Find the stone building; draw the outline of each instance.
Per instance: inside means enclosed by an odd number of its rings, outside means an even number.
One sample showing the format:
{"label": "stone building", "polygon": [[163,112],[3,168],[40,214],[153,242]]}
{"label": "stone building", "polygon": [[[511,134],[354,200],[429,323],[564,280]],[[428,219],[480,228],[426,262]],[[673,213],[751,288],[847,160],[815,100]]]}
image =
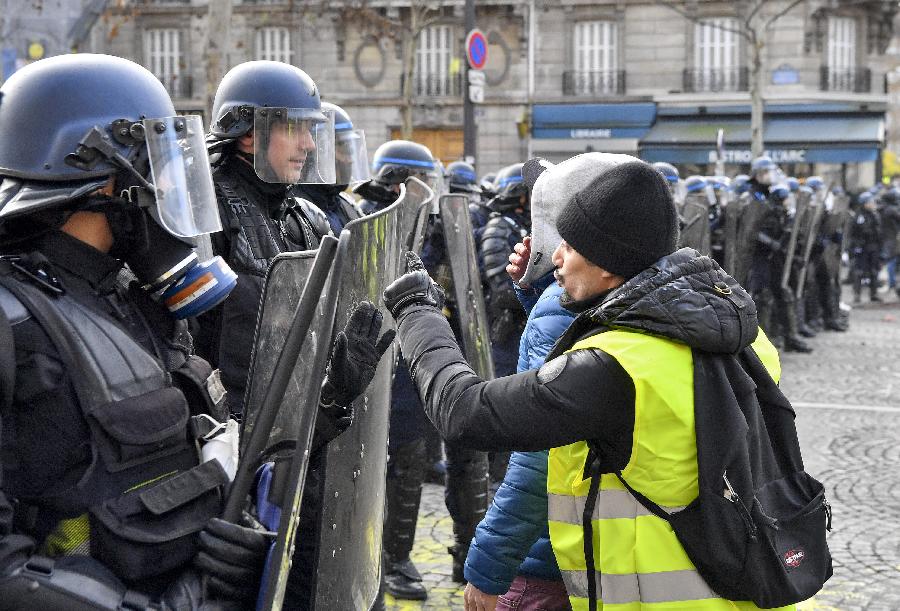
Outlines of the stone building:
{"label": "stone building", "polygon": [[[486,172],[533,154],[556,159],[591,150],[628,153],[676,163],[684,173],[711,173],[715,159],[717,131],[724,129],[726,172],[733,175],[748,168],[752,47],[740,11],[754,2],[699,0],[664,2],[657,0],[476,0],[477,23],[489,42],[484,102],[476,107],[478,171]],[[304,68],[318,83],[324,98],[343,106],[366,132],[370,150],[400,133],[405,40],[413,11],[434,6],[416,39],[411,101],[415,139],[427,144],[445,163],[462,155],[464,53],[463,0],[341,2],[320,0],[234,0],[228,64],[262,58],[289,62]],[[880,153],[886,143],[887,75],[897,64],[888,54],[898,2],[886,0],[767,0],[758,15],[771,26],[760,31],[766,148],[789,172],[802,176],[817,172],[850,187],[871,184],[879,173]],[[108,3],[83,49],[125,56],[144,64],[168,86],[182,111],[204,111],[207,0],[131,0]]]}

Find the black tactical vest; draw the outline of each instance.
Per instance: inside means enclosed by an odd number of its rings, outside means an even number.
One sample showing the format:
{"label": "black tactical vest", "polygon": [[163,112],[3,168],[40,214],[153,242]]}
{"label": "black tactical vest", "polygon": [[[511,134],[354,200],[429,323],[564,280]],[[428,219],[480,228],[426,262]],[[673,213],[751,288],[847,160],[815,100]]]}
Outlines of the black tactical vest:
{"label": "black tactical vest", "polygon": [[[205,361],[189,354],[177,336],[157,343],[158,357],[150,354],[109,316],[65,294],[51,295],[0,265],[0,305],[8,315],[21,315],[22,307],[35,319],[53,343],[74,387],[76,402],[89,429],[92,460],[83,471],[74,473],[37,499],[17,499],[16,529],[42,542],[64,520],[79,519],[89,513],[91,555],[105,562],[125,581],[145,579],[179,567],[195,553],[195,534],[220,511],[221,491],[227,479],[217,462],[200,464],[199,446],[189,427],[191,417],[205,412],[222,421],[224,398],[217,376]],[[141,292],[148,303],[133,303],[149,326],[154,323],[143,314],[148,307],[163,311]]]}

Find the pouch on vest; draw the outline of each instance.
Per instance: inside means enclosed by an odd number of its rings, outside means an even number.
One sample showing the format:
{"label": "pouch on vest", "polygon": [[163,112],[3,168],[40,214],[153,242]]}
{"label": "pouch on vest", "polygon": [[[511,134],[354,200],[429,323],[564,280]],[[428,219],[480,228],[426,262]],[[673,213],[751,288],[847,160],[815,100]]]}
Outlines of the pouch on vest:
{"label": "pouch on vest", "polygon": [[198,535],[210,519],[220,514],[223,487],[229,482],[227,476],[218,461],[209,461],[148,488],[131,491],[90,509],[91,540],[91,555],[113,569],[120,578],[129,583],[139,582],[158,576],[185,565],[198,552]]}
{"label": "pouch on vest", "polygon": [[617,472],[620,481],[647,510],[670,523],[680,543],[704,580],[722,598],[738,601],[750,600],[762,608],[780,607],[812,598],[832,574],[832,563],[825,532],[831,529],[831,515],[823,485],[804,471],[795,426],[793,409],[752,349],[746,349],[736,358],[693,351],[699,496],[683,510],[670,514],[632,488]]}

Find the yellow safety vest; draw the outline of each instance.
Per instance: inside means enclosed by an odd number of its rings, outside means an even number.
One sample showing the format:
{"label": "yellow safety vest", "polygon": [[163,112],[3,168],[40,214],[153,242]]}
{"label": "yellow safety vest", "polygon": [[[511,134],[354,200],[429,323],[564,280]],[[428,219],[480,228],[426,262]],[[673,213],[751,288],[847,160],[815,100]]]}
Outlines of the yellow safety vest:
{"label": "yellow safety vest", "polygon": [[[599,349],[614,357],[633,380],[635,391],[635,417],[631,456],[622,474],[629,485],[670,512],[682,509],[698,496],[697,459],[694,417],[693,361],[690,347],[670,340],[630,331],[613,330],[594,335],[575,344],[570,350]],[[699,575],[667,521],[651,514],[626,490],[614,474],[602,474],[592,521],[597,608],[609,611],[688,611],[757,610],[751,602],[734,602],[719,598]],[[583,477],[589,446],[583,441],[550,450],[548,462],[548,514],[551,543],[574,611],[589,609],[587,565],[584,554],[582,518],[591,479]],[[752,346],[776,382],[781,375],[777,352],[761,330]]]}

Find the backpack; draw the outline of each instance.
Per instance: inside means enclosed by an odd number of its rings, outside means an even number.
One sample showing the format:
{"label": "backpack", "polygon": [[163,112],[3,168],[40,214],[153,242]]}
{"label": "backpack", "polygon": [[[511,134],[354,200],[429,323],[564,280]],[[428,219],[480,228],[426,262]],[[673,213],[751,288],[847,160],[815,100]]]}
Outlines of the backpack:
{"label": "backpack", "polygon": [[[748,347],[735,356],[693,351],[694,367],[695,411],[699,496],[683,510],[671,514],[627,484],[619,470],[616,474],[627,490],[651,513],[669,522],[682,546],[704,580],[722,598],[735,601],[751,601],[761,608],[780,607],[805,600],[815,595],[832,575],[832,561],[825,535],[831,528],[831,510],[822,484],[804,471],[795,424],[795,412],[754,351]],[[594,476],[586,505],[594,507],[599,477]],[[594,574],[590,555],[588,575]],[[591,528],[586,509],[586,528]]]}

